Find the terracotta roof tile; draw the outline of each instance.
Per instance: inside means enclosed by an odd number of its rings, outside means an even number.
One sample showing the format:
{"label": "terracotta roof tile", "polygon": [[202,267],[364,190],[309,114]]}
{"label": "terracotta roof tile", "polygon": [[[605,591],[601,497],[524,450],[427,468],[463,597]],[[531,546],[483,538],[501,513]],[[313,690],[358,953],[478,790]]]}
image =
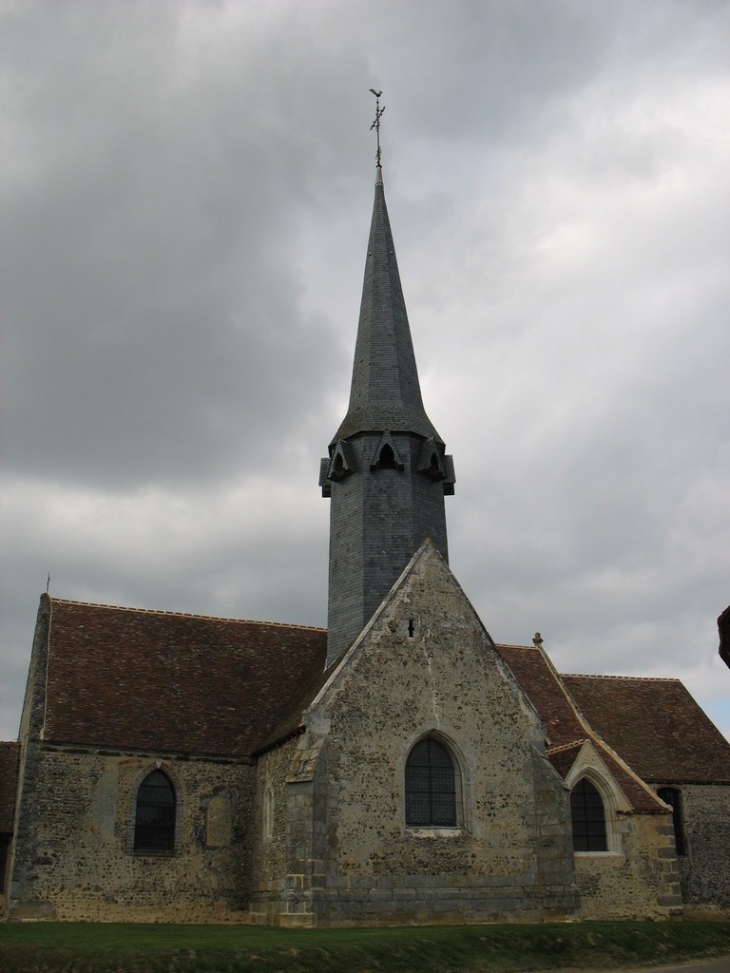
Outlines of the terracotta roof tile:
{"label": "terracotta roof tile", "polygon": [[[601,758],[607,766],[634,811],[640,813],[664,813],[663,805],[655,794],[649,787],[644,785],[641,780],[637,778],[635,769],[631,766],[632,774],[601,739],[594,737],[593,741],[596,746]],[[624,755],[618,754],[622,759]]]}
{"label": "terracotta roof tile", "polygon": [[86,604],[53,598],[52,603],[45,739],[50,742],[245,757],[261,747],[285,716],[307,682],[323,670],[326,653],[326,630],[274,623],[225,619]]}
{"label": "terracotta roof tile", "polygon": [[325,670],[312,670],[309,679],[305,680],[291,703],[283,713],[281,718],[273,728],[267,739],[263,743],[258,752],[268,750],[278,743],[294,734],[302,724],[303,713],[310,704],[332,673],[333,669],[331,665]]}
{"label": "terracotta roof tile", "polygon": [[546,727],[549,747],[561,746],[586,737],[586,729],[576,712],[568,695],[564,692],[557,675],[542,650],[535,646],[496,645],[496,648],[515,676],[520,686],[530,700]]}
{"label": "terracotta roof tile", "polygon": [[14,819],[15,799],[17,786],[20,745],[16,742],[0,742],[0,833],[12,833],[14,825]]}
{"label": "terracotta roof tile", "polygon": [[563,680],[593,728],[645,781],[662,783],[681,782],[690,783],[730,782],[730,745],[702,710],[679,680],[671,679],[605,676],[563,675]]}
{"label": "terracotta roof tile", "polygon": [[[634,811],[641,813],[657,813],[663,811],[663,807],[645,785],[636,778],[637,770],[619,749],[619,760],[595,732],[596,728],[576,705],[574,695],[563,684],[563,679],[553,667],[543,650],[536,646],[520,646],[498,645],[497,649],[512,671],[521,687],[532,703],[546,727],[548,742],[547,757],[563,778],[569,773],[585,741],[590,740],[607,766]],[[628,769],[621,763],[624,759],[631,769]]]}

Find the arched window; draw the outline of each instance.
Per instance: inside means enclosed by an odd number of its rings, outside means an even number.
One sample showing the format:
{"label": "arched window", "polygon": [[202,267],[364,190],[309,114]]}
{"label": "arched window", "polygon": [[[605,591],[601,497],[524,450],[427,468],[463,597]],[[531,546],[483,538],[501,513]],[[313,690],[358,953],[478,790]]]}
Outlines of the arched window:
{"label": "arched window", "polygon": [[373,454],[370,465],[371,470],[396,470],[403,471],[404,465],[402,458],[399,453],[396,445],[389,431],[385,431],[382,436]]}
{"label": "arched window", "polygon": [[672,817],[674,829],[676,851],[677,855],[686,855],[686,850],[680,792],[678,789],[670,787],[661,787],[657,789],[657,796],[672,808]]}
{"label": "arched window", "polygon": [[392,447],[387,444],[382,447],[377,463],[377,469],[397,469],[395,457]]}
{"label": "arched window", "polygon": [[605,811],[603,801],[598,790],[590,780],[584,777],[576,783],[571,792],[571,806],[573,841],[574,851],[608,851]]}
{"label": "arched window", "polygon": [[406,799],[406,825],[410,827],[455,827],[457,823],[456,800],[456,774],[453,760],[445,746],[431,736],[419,741],[410,753],[406,765],[405,783]]}
{"label": "arched window", "polygon": [[174,850],[175,840],[175,819],[176,801],[174,788],[166,775],[161,770],[154,770],[144,778],[137,793],[134,836],[134,850],[150,852],[170,852]]}

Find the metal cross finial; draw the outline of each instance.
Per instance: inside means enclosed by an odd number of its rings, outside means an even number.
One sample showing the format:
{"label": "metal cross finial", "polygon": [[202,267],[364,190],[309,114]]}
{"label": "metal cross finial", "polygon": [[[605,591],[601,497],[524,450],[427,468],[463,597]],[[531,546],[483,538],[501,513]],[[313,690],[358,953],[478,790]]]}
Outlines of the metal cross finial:
{"label": "metal cross finial", "polygon": [[370,128],[371,132],[374,128],[376,132],[377,147],[376,156],[376,164],[377,168],[382,168],[381,163],[381,151],[379,135],[380,129],[380,119],[385,110],[386,106],[380,107],[380,99],[382,92],[371,88],[370,91],[376,96],[376,113],[375,118]]}

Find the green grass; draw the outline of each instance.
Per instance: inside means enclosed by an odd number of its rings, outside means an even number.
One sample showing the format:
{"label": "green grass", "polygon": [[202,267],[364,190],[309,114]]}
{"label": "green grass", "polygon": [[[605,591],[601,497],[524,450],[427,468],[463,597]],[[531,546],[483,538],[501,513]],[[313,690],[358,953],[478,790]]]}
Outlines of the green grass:
{"label": "green grass", "polygon": [[552,970],[573,966],[597,969],[631,965],[656,964],[702,957],[730,956],[730,922],[593,922],[562,924],[422,927],[296,931],[256,927],[40,923],[0,925],[0,969],[6,973],[199,973],[206,971],[274,973],[462,973]]}

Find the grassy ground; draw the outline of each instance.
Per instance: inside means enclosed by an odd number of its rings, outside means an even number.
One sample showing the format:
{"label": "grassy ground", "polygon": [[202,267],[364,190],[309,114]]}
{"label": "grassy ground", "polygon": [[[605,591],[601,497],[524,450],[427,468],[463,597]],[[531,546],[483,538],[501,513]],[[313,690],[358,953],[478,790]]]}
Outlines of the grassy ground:
{"label": "grassy ground", "polygon": [[645,922],[467,926],[295,931],[253,927],[34,923],[0,925],[0,969],[5,973],[197,973],[204,971],[275,973],[462,973],[554,970],[563,967],[601,968],[680,961],[693,958],[730,955],[730,922],[684,922]]}

